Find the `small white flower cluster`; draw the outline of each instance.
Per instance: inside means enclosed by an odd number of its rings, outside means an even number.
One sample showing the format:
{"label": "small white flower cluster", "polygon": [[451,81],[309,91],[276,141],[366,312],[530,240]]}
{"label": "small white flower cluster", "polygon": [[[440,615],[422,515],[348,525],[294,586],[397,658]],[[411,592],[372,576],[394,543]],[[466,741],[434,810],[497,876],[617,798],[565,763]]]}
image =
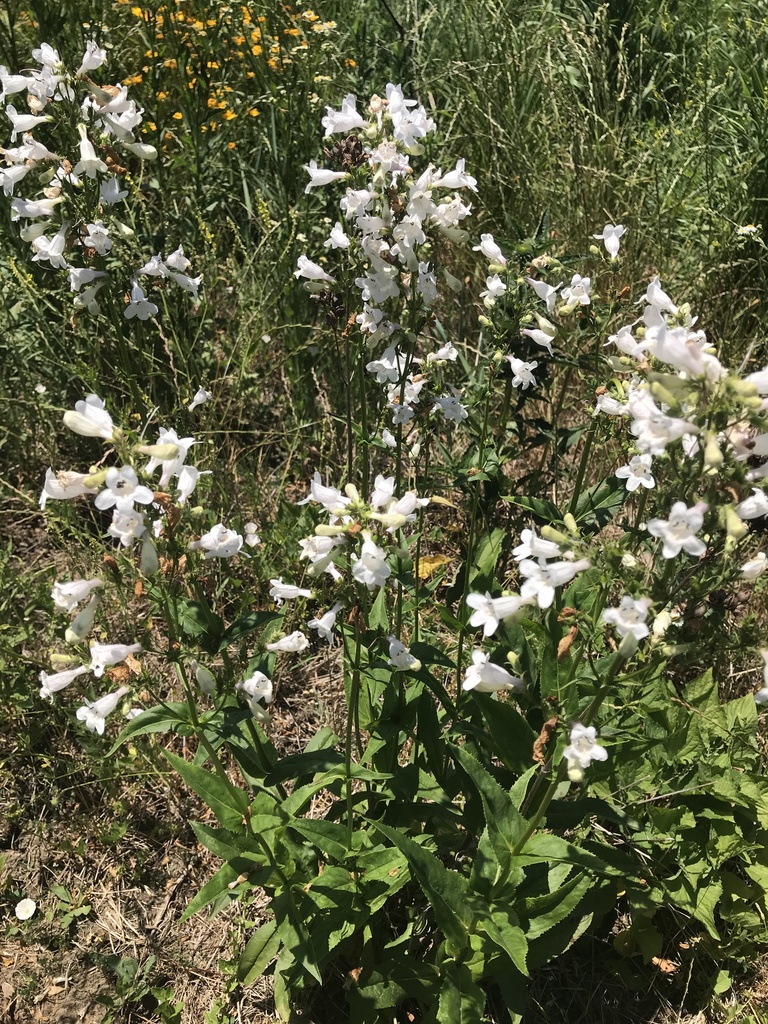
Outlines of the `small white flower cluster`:
{"label": "small white flower cluster", "polygon": [[[354,282],[360,293],[362,308],[355,321],[371,341],[387,339],[389,343],[380,357],[369,362],[366,369],[387,388],[386,399],[393,426],[408,426],[418,413],[422,391],[430,378],[420,368],[434,368],[456,360],[458,354],[450,341],[421,360],[405,347],[404,329],[396,320],[398,304],[414,293],[427,312],[435,305],[438,295],[438,269],[433,258],[438,235],[459,243],[469,237],[460,225],[471,213],[471,206],[462,199],[461,190],[476,191],[476,180],[466,172],[463,159],[448,173],[431,165],[417,175],[409,161],[422,152],[420,141],[436,127],[418,102],[404,98],[401,86],[387,84],[385,99],[374,95],[370,101],[367,121],[357,110],[354,95],[345,97],[340,112],[328,107],[323,123],[326,136],[356,133],[361,145],[360,165],[365,164],[371,173],[365,188],[348,188],[339,206],[347,228],[338,220],[324,246],[329,250],[348,249],[362,264],[362,271]],[[447,384],[447,391],[432,394],[431,412],[440,412],[448,422],[461,423],[468,415],[458,390]],[[323,267],[303,254],[298,259],[295,277],[305,279],[310,290],[323,289],[336,281]],[[310,176],[306,191],[349,177],[349,172],[321,169],[313,160],[305,168]],[[443,275],[451,288],[461,285],[444,270]],[[386,429],[382,439],[393,447],[396,442]]]}
{"label": "small white flower cluster", "polygon": [[[113,210],[130,194],[120,181],[126,171],[120,161],[157,159],[157,149],[136,139],[143,113],[129,97],[127,87],[120,85],[97,86],[86,76],[106,63],[107,53],[89,40],[78,71],[67,71],[57,51],[45,43],[31,54],[41,68],[13,75],[0,66],[0,86],[3,98],[25,93],[30,114],[20,113],[13,103],[6,104],[5,113],[12,125],[11,144],[22,134],[22,145],[0,149],[6,166],[0,167],[0,186],[10,199],[11,220],[24,222],[19,235],[31,245],[33,262],[67,272],[76,310],[99,313],[98,294],[110,277],[105,267],[117,264],[114,242],[134,233],[114,216]],[[188,276],[189,263],[180,246],[163,261],[158,255],[131,273],[131,296],[123,311],[125,318],[146,320],[158,313],[158,306],[149,300],[136,278],[143,275],[172,280],[197,300],[201,279]],[[42,125],[50,125],[49,133],[57,138],[62,154],[54,152],[30,133]],[[41,193],[29,198],[13,197],[17,185],[34,181],[42,183]],[[80,91],[88,91],[80,106],[76,141],[66,139],[72,130],[71,113]]]}
{"label": "small white flower cluster", "polygon": [[[112,509],[112,521],[107,532],[124,547],[131,547],[136,540],[142,540],[142,569],[148,574],[157,570],[157,557],[153,540],[163,532],[164,524],[161,516],[148,526],[146,512],[140,509],[161,505],[166,496],[163,492],[176,480],[175,497],[176,504],[183,507],[195,489],[200,477],[206,473],[186,463],[187,454],[195,442],[193,437],[180,438],[174,429],[161,428],[155,445],[137,445],[134,454],[150,456],[142,472],[148,479],[159,468],[161,472],[157,486],[163,497],[158,501],[154,489],[139,482],[138,473],[132,464],[126,464],[91,473],[48,470],[39,503],[42,510],[49,499],[68,499],[86,494],[93,497],[95,507],[101,511]],[[125,435],[114,423],[102,400],[96,394],[90,394],[64,415],[65,426],[83,436],[98,437],[107,442],[120,443]],[[230,557],[242,548],[243,538],[219,524],[207,534],[189,545],[190,550],[201,548],[206,552],[205,557]]]}
{"label": "small white flower cluster", "polygon": [[[521,531],[521,543],[512,551],[521,575],[524,579],[519,594],[509,594],[495,598],[488,592],[467,594],[466,604],[473,610],[468,623],[477,630],[482,627],[485,638],[493,636],[501,621],[515,618],[527,606],[537,605],[541,609],[548,609],[554,601],[555,589],[572,581],[577,574],[591,566],[588,558],[576,559],[571,551],[564,548],[561,542],[540,537],[533,528]],[[524,685],[522,680],[513,676],[501,667],[489,661],[489,656],[477,648],[472,653],[472,664],[466,671],[462,689],[483,692],[520,688]]]}

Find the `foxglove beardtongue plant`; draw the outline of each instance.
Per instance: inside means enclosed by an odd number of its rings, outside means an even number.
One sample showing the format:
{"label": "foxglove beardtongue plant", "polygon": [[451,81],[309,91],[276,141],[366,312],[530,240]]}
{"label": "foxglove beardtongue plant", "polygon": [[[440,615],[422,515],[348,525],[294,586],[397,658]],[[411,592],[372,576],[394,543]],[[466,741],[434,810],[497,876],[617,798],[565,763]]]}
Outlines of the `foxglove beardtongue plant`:
{"label": "foxglove beardtongue plant", "polygon": [[650,519],[647,525],[648,532],[664,541],[662,552],[664,558],[669,559],[674,558],[683,550],[693,557],[699,558],[706,553],[706,544],[695,535],[703,527],[704,515],[708,509],[708,505],[702,501],[689,508],[683,501],[673,503],[668,520],[658,519]]}
{"label": "foxglove beardtongue plant", "polygon": [[607,750],[596,742],[597,732],[594,726],[585,726],[577,721],[571,728],[569,745],[564,749],[562,757],[566,760],[568,775],[571,781],[579,781],[583,779],[585,770],[589,768],[593,760],[602,761],[607,760],[608,754]]}
{"label": "foxglove beardtongue plant", "polygon": [[[68,274],[76,311],[97,314],[103,299],[121,309],[127,281],[132,277],[131,298],[122,313],[128,319],[146,320],[158,314],[158,305],[150,300],[134,278],[141,273],[154,276],[196,296],[202,279],[187,276],[188,263],[180,246],[164,263],[158,254],[149,263],[139,254],[138,239],[114,215],[113,210],[132,194],[140,197],[142,162],[157,159],[156,148],[138,140],[144,113],[129,96],[126,86],[112,85],[100,86],[87,77],[107,63],[106,52],[90,39],[76,71],[68,70],[54,49],[45,44],[34,50],[32,60],[42,66],[19,75],[2,74],[3,96],[26,94],[31,113],[25,113],[10,102],[4,109],[11,128],[11,143],[23,133],[23,145],[2,149],[6,166],[0,169],[0,184],[8,197],[19,187],[27,196],[11,199],[11,219],[28,221],[19,234],[32,248],[31,261]],[[109,252],[115,261],[107,270],[100,261]],[[120,279],[113,282],[114,267],[119,267],[118,258],[123,267]],[[121,187],[132,173],[131,189]]]}
{"label": "foxglove beardtongue plant", "polygon": [[77,719],[83,722],[88,730],[96,732],[101,736],[104,732],[106,719],[117,707],[122,697],[130,692],[128,687],[120,687],[117,691],[103,696],[93,702],[86,700],[83,706],[77,709],[76,715]]}

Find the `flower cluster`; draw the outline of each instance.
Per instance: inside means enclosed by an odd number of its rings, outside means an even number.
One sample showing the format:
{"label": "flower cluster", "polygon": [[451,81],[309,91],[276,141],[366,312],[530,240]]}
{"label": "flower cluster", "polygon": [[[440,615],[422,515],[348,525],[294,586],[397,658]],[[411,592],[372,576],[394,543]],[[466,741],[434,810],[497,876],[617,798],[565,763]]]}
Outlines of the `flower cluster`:
{"label": "flower cluster", "polygon": [[[134,187],[127,164],[157,159],[157,149],[137,139],[144,113],[129,96],[126,85],[96,85],[88,75],[106,63],[107,53],[90,40],[77,71],[68,71],[56,50],[44,42],[31,56],[40,67],[21,74],[10,74],[0,67],[0,82],[3,98],[25,95],[29,113],[21,112],[13,102],[5,105],[5,113],[11,124],[11,146],[0,150],[6,166],[0,168],[0,185],[10,200],[11,220],[21,222],[20,237],[32,247],[32,261],[66,273],[76,310],[99,313],[99,294],[123,262],[118,253],[121,244],[129,244],[133,232],[115,213]],[[201,278],[187,275],[190,265],[180,246],[163,260],[159,254],[130,272],[130,298],[123,310],[124,317],[145,320],[159,312],[157,304],[149,300],[138,278],[145,277],[170,280],[197,299]],[[48,136],[54,150],[31,134],[39,127]],[[18,186],[23,186],[27,199],[14,194]],[[28,191],[34,180],[36,191]],[[13,145],[21,135],[21,145]]]}

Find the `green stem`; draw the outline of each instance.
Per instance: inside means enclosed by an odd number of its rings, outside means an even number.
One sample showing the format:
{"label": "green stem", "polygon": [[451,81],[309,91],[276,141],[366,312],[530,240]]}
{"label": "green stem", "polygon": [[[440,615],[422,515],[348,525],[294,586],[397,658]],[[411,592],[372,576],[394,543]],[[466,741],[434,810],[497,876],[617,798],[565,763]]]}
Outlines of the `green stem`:
{"label": "green stem", "polygon": [[579,466],[575,485],[568,511],[573,515],[576,509],[580,495],[582,486],[589,460],[597,428],[597,419],[593,418],[587,433],[587,435]]}

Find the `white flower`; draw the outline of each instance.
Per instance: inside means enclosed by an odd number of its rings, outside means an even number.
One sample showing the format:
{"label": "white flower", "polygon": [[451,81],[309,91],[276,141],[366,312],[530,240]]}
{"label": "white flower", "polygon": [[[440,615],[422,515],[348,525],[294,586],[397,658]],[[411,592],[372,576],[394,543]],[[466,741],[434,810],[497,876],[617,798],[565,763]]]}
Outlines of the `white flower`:
{"label": "white flower", "polygon": [[506,358],[510,364],[512,371],[512,387],[520,387],[525,391],[530,384],[536,386],[536,381],[532,371],[538,366],[538,361],[526,362],[512,355],[507,355]]}
{"label": "white flower", "polygon": [[318,168],[317,164],[315,160],[311,160],[308,165],[304,165],[304,169],[310,174],[310,180],[305,189],[305,194],[308,194],[313,188],[323,186],[334,181],[348,176],[346,172],[338,172],[323,168]]}
{"label": "white flower", "polygon": [[130,655],[141,652],[142,648],[140,642],[129,645],[123,644],[115,644],[109,645],[96,643],[92,643],[90,647],[91,659],[90,669],[96,677],[102,677],[105,668],[122,662]]}
{"label": "white flower", "polygon": [[507,262],[498,245],[495,241],[492,233],[481,234],[480,244],[473,247],[473,251],[480,251],[491,263],[495,263],[503,266]]}
{"label": "white flower", "polygon": [[159,253],[151,257],[149,261],[140,268],[135,271],[136,275],[143,275],[164,278],[168,278],[169,274],[169,270]]}
{"label": "white flower", "polygon": [[609,608],[604,610],[602,614],[603,621],[614,625],[619,636],[624,637],[631,633],[638,641],[649,635],[649,629],[645,622],[649,608],[652,602],[650,598],[641,598],[636,600],[629,596],[624,596],[618,608]]}
{"label": "white flower", "polygon": [[571,281],[570,285],[562,289],[561,298],[568,306],[587,305],[591,302],[590,296],[591,280],[589,277],[583,277],[578,274],[574,274]]}
{"label": "white flower", "polygon": [[458,351],[449,340],[435,352],[428,353],[426,357],[426,363],[429,364],[435,362],[439,363],[444,362],[455,362],[458,357]]}
{"label": "white flower", "polygon": [[198,300],[198,291],[203,279],[202,274],[194,278],[182,273],[174,271],[170,271],[169,276],[171,280],[184,290],[189,292],[192,296],[195,302]]}
{"label": "white flower", "polygon": [[351,556],[353,565],[352,573],[356,581],[364,585],[370,590],[383,585],[391,573],[391,569],[386,560],[386,552],[374,543],[371,534],[367,531],[363,531],[363,542],[359,556],[354,554]]}
{"label": "white flower", "polygon": [[340,511],[343,515],[343,509],[350,504],[351,499],[343,494],[339,489],[323,484],[320,472],[315,472],[310,487],[310,492],[308,496],[295,504],[302,505],[311,501],[319,503],[329,512],[334,514]]}
{"label": "white flower", "polygon": [[637,302],[642,303],[643,302],[661,312],[666,311],[673,314],[678,313],[678,308],[661,288],[658,274],[652,278],[648,286],[645,294]]}
{"label": "white flower", "polygon": [[468,412],[465,406],[460,402],[458,393],[453,395],[446,395],[436,398],[435,403],[431,411],[434,412],[440,410],[447,421],[452,421],[458,424],[468,418]]}
{"label": "white flower", "polygon": [[517,614],[521,608],[531,602],[518,595],[512,595],[494,598],[487,591],[485,594],[471,593],[467,595],[466,602],[469,607],[474,610],[468,623],[476,629],[482,627],[485,637],[491,636],[496,630],[500,622]]}
{"label": "white flower", "polygon": [[393,635],[389,635],[387,638],[389,646],[389,652],[388,664],[399,671],[418,671],[421,666],[421,662],[416,657],[411,654],[409,649],[399,640]]}
{"label": "white flower", "polygon": [[768,567],[768,559],[765,553],[761,551],[752,559],[743,564],[740,569],[742,578],[748,580],[753,580],[758,578]]}
{"label": "white flower", "polygon": [[49,467],[46,471],[44,486],[39,501],[39,506],[43,511],[49,499],[64,500],[84,494],[93,494],[93,490],[83,482],[89,478],[89,474],[79,473],[68,471],[60,471],[56,473]]}
{"label": "white flower", "polygon": [[642,486],[648,489],[655,487],[655,480],[651,472],[652,456],[646,453],[632,457],[628,464],[619,468],[614,474],[617,478],[626,480],[626,487],[628,491],[632,492]]}
{"label": "white flower", "polygon": [[126,306],[123,314],[125,318],[130,319],[135,317],[141,320],[145,321],[152,317],[158,313],[158,306],[148,300],[143,290],[135,279],[131,288],[131,300]]}
{"label": "white flower", "polygon": [[466,669],[462,685],[463,690],[475,690],[479,692],[489,693],[501,690],[521,689],[525,686],[523,680],[514,676],[501,666],[490,662],[489,655],[478,649],[474,649],[472,653],[472,664]]}
{"label": "white flower", "polygon": [[145,517],[144,513],[138,512],[132,507],[124,507],[116,506],[113,512],[113,519],[107,531],[109,535],[119,540],[122,546],[130,547],[134,540],[140,538],[146,530]]}
{"label": "white flower", "polygon": [[612,261],[616,259],[618,255],[620,247],[620,240],[627,230],[623,225],[618,225],[606,224],[603,229],[602,233],[593,235],[595,239],[602,240],[610,256]]}
{"label": "white flower", "polygon": [[71,172],[76,176],[84,174],[91,179],[95,179],[98,174],[105,174],[108,170],[107,164],[97,156],[93,145],[88,138],[86,125],[81,123],[77,126],[80,137],[80,159]]}
{"label": "white flower", "polygon": [[[441,176],[438,171],[438,176],[432,183],[432,188],[441,188],[456,189],[466,187],[473,191],[477,192],[477,182],[475,178],[465,172],[465,159],[458,159],[455,169]],[[491,236],[481,236],[481,238],[493,237]],[[496,262],[503,262],[503,256],[502,259]]]}
{"label": "white flower", "polygon": [[109,234],[108,229],[101,220],[97,220],[86,225],[87,234],[83,237],[83,243],[86,247],[93,248],[99,255],[106,255],[111,249],[113,244]]}
{"label": "white flower", "polygon": [[5,107],[5,112],[12,124],[12,128],[11,141],[15,141],[18,133],[31,131],[34,127],[53,119],[50,115],[37,116],[30,114],[18,114],[15,107],[12,104]]}
{"label": "white flower", "polygon": [[75,679],[89,671],[88,666],[80,665],[75,668],[62,671],[53,674],[49,674],[44,671],[39,672],[39,680],[41,684],[39,693],[41,698],[45,700],[52,700],[53,694],[68,686]]}
{"label": "white flower", "polygon": [[212,394],[201,387],[196,392],[192,401],[188,407],[188,411],[191,412],[196,408],[212,398]]}
{"label": "white flower", "polygon": [[299,653],[309,647],[309,639],[300,631],[295,631],[290,634],[282,637],[278,640],[272,643],[266,644],[266,650],[275,652]]}
{"label": "white flower", "polygon": [[326,107],[326,116],[322,118],[321,123],[325,129],[325,137],[338,133],[347,133],[357,128],[365,127],[366,122],[356,109],[356,96],[350,93],[346,95],[342,101],[341,110],[336,112],[330,105]]}
{"label": "white flower", "polygon": [[31,919],[35,913],[37,908],[36,902],[30,898],[24,898],[15,905],[15,916],[20,921],[25,921]]}
{"label": "white flower", "polygon": [[650,535],[664,539],[662,553],[664,558],[674,558],[682,549],[695,558],[703,556],[706,550],[706,544],[694,535],[702,528],[704,514],[708,509],[708,504],[700,502],[690,508],[680,500],[672,505],[669,520],[653,519],[648,522],[647,528]]}
{"label": "white flower", "polygon": [[539,298],[545,302],[549,313],[554,312],[557,295],[557,290],[562,286],[562,282],[555,286],[550,286],[547,282],[530,278],[526,278],[526,282],[533,288]]}
{"label": "white flower", "polygon": [[341,574],[334,564],[333,559],[334,552],[340,547],[344,547],[346,542],[343,537],[313,535],[311,537],[299,540],[299,544],[302,550],[299,559],[309,559],[310,565],[308,571],[311,576],[316,576],[323,572],[327,572],[333,579],[337,580],[341,578]]}
{"label": "white flower", "polygon": [[337,221],[332,229],[329,237],[324,243],[324,247],[329,248],[349,248],[350,242],[349,238],[344,231],[341,223]]}
{"label": "white flower", "polygon": [[86,49],[82,59],[81,65],[76,73],[77,77],[81,77],[90,71],[97,69],[105,63],[107,59],[106,51],[98,46],[94,40],[89,40],[86,44]]}
{"label": "white flower", "polygon": [[305,254],[298,256],[297,265],[297,269],[294,273],[294,277],[298,278],[302,277],[310,281],[318,281],[330,283],[334,283],[334,279],[324,271],[320,265],[309,260]]}
{"label": "white flower", "polygon": [[93,702],[86,700],[83,706],[79,707],[76,712],[77,719],[83,721],[88,731],[96,731],[100,736],[104,733],[106,717],[115,710],[121,698],[129,692],[129,687],[120,687],[117,691],[106,695]]}
{"label": "white flower", "polygon": [[247,522],[244,526],[245,535],[244,542],[248,547],[255,547],[261,543],[260,537],[258,536],[256,523],[251,522]]}
{"label": "white flower", "polygon": [[768,702],[768,650],[761,650],[760,653],[764,661],[763,674],[764,686],[756,693],[754,697],[756,704],[760,705],[764,703]]}
{"label": "white flower", "polygon": [[319,618],[315,617],[307,622],[308,627],[317,631],[320,637],[324,638],[330,645],[333,637],[333,629],[337,615],[342,607],[342,603],[335,603],[332,608]]}
{"label": "white flower", "polygon": [[214,557],[221,558],[233,557],[241,550],[244,538],[235,531],[227,529],[221,522],[214,526],[205,534],[198,539],[188,544],[188,550],[196,550],[200,549],[205,551],[204,559],[209,559]]}
{"label": "white flower", "polygon": [[534,559],[545,560],[560,557],[563,553],[559,544],[553,541],[543,539],[538,536],[534,528],[523,530],[521,534],[521,543],[513,551],[513,556],[518,562],[528,559]]}
{"label": "white flower", "polygon": [[68,612],[72,612],[78,604],[90,597],[91,591],[102,586],[102,581],[97,578],[87,580],[77,579],[67,583],[54,582],[51,594],[54,604],[58,609]]}
{"label": "white flower", "polygon": [[275,602],[279,606],[283,600],[292,600],[301,597],[310,598],[312,594],[311,590],[300,588],[294,585],[284,584],[281,577],[280,578],[270,579],[271,587],[269,595]]}
{"label": "white flower", "polygon": [[584,770],[588,768],[593,760],[600,761],[605,761],[608,756],[607,750],[596,742],[597,731],[593,726],[586,727],[577,722],[572,725],[570,736],[570,745],[564,749],[563,756],[567,761],[569,778],[573,781],[579,781],[583,778]]}
{"label": "white flower", "polygon": [[133,508],[135,503],[146,505],[154,502],[154,493],[150,488],[138,483],[138,477],[134,469],[128,465],[120,468],[110,467],[107,472],[105,480],[105,488],[95,497],[94,504],[99,510],[105,510],[117,506],[121,511]]}
{"label": "white flower", "polygon": [[66,427],[83,436],[100,437],[107,441],[113,440],[114,434],[114,427],[111,417],[104,407],[104,402],[94,394],[89,394],[84,401],[77,401],[74,411],[65,412],[63,419]]}
{"label": "white flower", "polygon": [[129,194],[127,190],[121,190],[119,179],[115,176],[113,176],[100,184],[100,201],[108,205],[115,205],[119,203]]}
{"label": "white flower", "polygon": [[539,607],[543,609],[549,608],[554,600],[555,588],[569,582],[580,572],[588,568],[590,564],[588,560],[582,559],[575,561],[560,561],[547,564],[540,561],[524,560],[519,563],[519,572],[526,578],[521,588],[521,597],[535,599]]}
{"label": "white flower", "polygon": [[166,258],[165,263],[167,267],[180,273],[185,273],[191,265],[190,261],[185,257],[183,247],[184,246],[180,245],[177,249]]}
{"label": "white flower", "polygon": [[751,496],[738,504],[735,508],[737,515],[742,519],[751,519],[758,518],[768,515],[768,494],[763,490],[759,488],[754,488]]}
{"label": "white flower", "polygon": [[236,684],[235,688],[242,691],[252,701],[258,701],[263,700],[265,704],[271,703],[273,695],[273,686],[272,682],[265,674],[260,671],[256,671],[253,675],[243,681]]}

